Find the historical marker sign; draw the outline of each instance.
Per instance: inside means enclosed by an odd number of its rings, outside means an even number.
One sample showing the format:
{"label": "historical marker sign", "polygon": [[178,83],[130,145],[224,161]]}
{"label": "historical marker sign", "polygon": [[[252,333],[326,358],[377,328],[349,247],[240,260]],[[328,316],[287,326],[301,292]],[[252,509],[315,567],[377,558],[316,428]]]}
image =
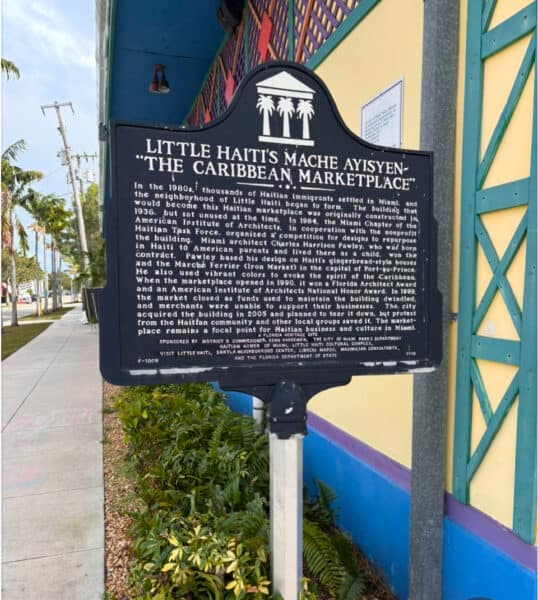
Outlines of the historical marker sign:
{"label": "historical marker sign", "polygon": [[107,281],[101,308],[101,369],[106,380],[121,384],[219,380],[243,386],[269,384],[284,380],[300,382],[331,382],[354,374],[400,372],[432,367],[440,358],[440,300],[436,285],[436,226],[432,213],[432,157],[430,153],[374,147],[357,138],[344,125],[324,84],[308,70],[290,63],[269,63],[248,74],[223,118],[199,129],[169,129],[125,123],[114,123],[111,134],[112,164],[112,195],[107,212]]}

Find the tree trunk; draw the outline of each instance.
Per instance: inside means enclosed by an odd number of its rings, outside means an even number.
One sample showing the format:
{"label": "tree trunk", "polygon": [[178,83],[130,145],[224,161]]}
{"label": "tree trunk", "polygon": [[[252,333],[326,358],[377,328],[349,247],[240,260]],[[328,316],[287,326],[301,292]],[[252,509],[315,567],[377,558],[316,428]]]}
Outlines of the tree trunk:
{"label": "tree trunk", "polygon": [[55,269],[54,290],[55,310],[58,310],[60,307],[60,292],[59,269],[59,253],[55,244],[54,247],[54,259]]}
{"label": "tree trunk", "polygon": [[303,117],[303,139],[310,139],[309,123],[309,119],[310,118],[305,115]]}
{"label": "tree trunk", "polygon": [[55,310],[58,310],[59,306],[59,283],[58,278],[59,274],[58,263],[58,251],[55,245],[54,247],[54,270],[55,274],[54,281],[54,296]]}
{"label": "tree trunk", "polygon": [[11,249],[10,257],[11,279],[11,284],[12,292],[11,297],[12,301],[11,312],[11,326],[19,326],[18,319],[17,307],[18,299],[17,283],[16,272],[16,268],[15,255],[13,249]]}
{"label": "tree trunk", "polygon": [[39,235],[37,223],[35,225],[35,258],[36,262],[35,269],[35,284],[36,306],[36,315],[38,318],[41,314],[41,306],[40,289],[39,272],[38,251]]}
{"label": "tree trunk", "polygon": [[44,232],[43,239],[44,264],[44,286],[43,284],[44,290],[44,312],[48,314],[48,277],[46,263],[46,235]]}
{"label": "tree trunk", "polygon": [[10,246],[9,250],[10,256],[10,261],[11,291],[12,289],[11,298],[12,303],[11,310],[12,315],[11,318],[11,326],[18,326],[18,317],[17,308],[18,296],[15,254],[13,244],[14,246],[14,231],[12,210],[10,208],[9,217],[10,239]]}
{"label": "tree trunk", "polygon": [[[59,308],[63,308],[63,292],[64,294],[63,286],[60,281],[58,288],[59,290]],[[60,253],[59,252],[58,259],[58,272],[62,274],[62,257]]]}
{"label": "tree trunk", "polygon": [[55,311],[58,309],[57,288],[56,258],[56,254],[54,242],[51,238],[51,260],[52,284],[52,310]]}
{"label": "tree trunk", "polygon": [[270,126],[269,111],[264,109],[263,114],[263,135],[266,136],[270,136]]}
{"label": "tree trunk", "polygon": [[283,118],[283,137],[288,138],[290,137],[290,121],[288,113],[284,113]]}

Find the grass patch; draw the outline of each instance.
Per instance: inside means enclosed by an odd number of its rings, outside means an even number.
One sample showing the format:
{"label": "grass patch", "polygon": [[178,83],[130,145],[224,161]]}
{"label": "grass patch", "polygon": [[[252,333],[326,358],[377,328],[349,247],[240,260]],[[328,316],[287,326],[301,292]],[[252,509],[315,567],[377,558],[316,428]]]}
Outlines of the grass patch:
{"label": "grass patch", "polygon": [[2,340],[1,359],[3,360],[15,352],[49,327],[51,323],[33,323],[22,326],[20,325],[16,327],[8,326],[2,328]]}
{"label": "grass patch", "polygon": [[63,307],[58,309],[54,311],[49,311],[47,314],[43,313],[39,318],[34,315],[28,315],[19,319],[19,321],[30,322],[37,320],[41,321],[42,320],[55,320],[60,318],[68,312],[72,310],[75,306],[71,306],[67,307]]}

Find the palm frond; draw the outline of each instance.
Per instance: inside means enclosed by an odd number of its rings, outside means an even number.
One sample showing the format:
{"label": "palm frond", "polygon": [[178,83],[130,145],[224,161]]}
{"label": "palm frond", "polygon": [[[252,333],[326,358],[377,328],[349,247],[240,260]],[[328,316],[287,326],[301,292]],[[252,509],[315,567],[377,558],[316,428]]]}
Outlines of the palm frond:
{"label": "palm frond", "polygon": [[2,154],[2,160],[16,160],[18,154],[26,149],[26,144],[24,139],[20,139],[13,143],[4,150]]}
{"label": "palm frond", "polygon": [[12,244],[12,235],[11,218],[10,201],[9,192],[2,188],[1,199],[1,228],[2,248],[10,248]]}
{"label": "palm frond", "polygon": [[17,79],[21,78],[20,77],[20,72],[17,66],[13,62],[3,58],[1,58],[1,70],[8,80],[12,76]]}
{"label": "palm frond", "polygon": [[22,254],[25,258],[29,249],[28,236],[27,232],[25,227],[18,217],[15,221],[15,226],[19,240],[19,246]]}

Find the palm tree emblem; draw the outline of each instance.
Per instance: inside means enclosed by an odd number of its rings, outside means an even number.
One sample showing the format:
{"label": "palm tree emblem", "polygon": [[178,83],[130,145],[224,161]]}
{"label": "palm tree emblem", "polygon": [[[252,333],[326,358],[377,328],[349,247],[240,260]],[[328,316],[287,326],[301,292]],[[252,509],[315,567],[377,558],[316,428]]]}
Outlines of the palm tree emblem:
{"label": "palm tree emblem", "polygon": [[311,101],[309,100],[300,99],[298,103],[297,110],[297,114],[302,120],[302,128],[303,126],[302,135],[303,139],[309,139],[310,137],[309,122],[314,114],[313,106]]}
{"label": "palm tree emblem", "polygon": [[258,99],[257,106],[258,111],[263,114],[263,136],[270,136],[270,116],[274,112],[275,106],[273,100],[271,96],[264,95],[260,95]]}
{"label": "palm tree emblem", "polygon": [[290,117],[294,114],[295,110],[292,99],[288,97],[281,97],[278,102],[277,107],[278,112],[282,116],[283,120],[283,137],[288,138],[290,137]]}
{"label": "palm tree emblem", "polygon": [[[315,141],[310,136],[310,123],[315,113],[313,106],[314,89],[310,87],[287,71],[283,70],[256,83],[257,93],[257,102],[256,107],[259,113],[263,113],[263,134],[257,137],[260,142],[301,146],[315,146]],[[276,117],[271,116],[276,112],[282,120],[282,126],[272,123]],[[298,135],[301,126],[295,119],[302,123],[302,129],[303,135]],[[271,129],[278,129],[278,132],[270,132]]]}

